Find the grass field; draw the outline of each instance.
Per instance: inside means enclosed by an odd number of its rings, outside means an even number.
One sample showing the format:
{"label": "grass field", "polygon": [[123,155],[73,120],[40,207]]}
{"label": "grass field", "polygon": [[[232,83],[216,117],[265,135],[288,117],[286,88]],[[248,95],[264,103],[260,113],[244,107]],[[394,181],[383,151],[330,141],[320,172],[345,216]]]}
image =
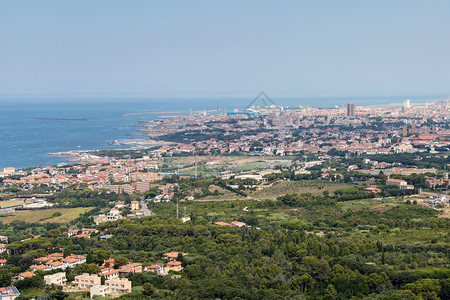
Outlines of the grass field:
{"label": "grass field", "polygon": [[350,185],[325,181],[281,181],[263,189],[258,191],[253,191],[248,194],[253,198],[258,199],[273,199],[280,196],[290,193],[295,193],[299,194],[304,193],[311,193],[314,195],[319,195],[326,191],[330,192],[331,195],[336,190],[349,187],[353,186]]}
{"label": "grass field", "polygon": [[[38,222],[43,223],[48,222],[63,223],[67,223],[77,218],[80,214],[84,213],[93,209],[95,207],[80,207],[78,208],[58,208],[41,210],[33,211],[18,211],[13,214],[2,217],[0,217],[0,221],[5,223],[9,223],[16,220],[27,222]],[[59,212],[62,214],[59,216],[52,217],[55,212]]]}
{"label": "grass field", "polygon": [[246,199],[246,198],[223,188],[215,185],[210,185],[209,190],[212,192],[216,191],[215,190],[219,191],[220,195],[216,196],[212,195],[198,199],[196,200],[199,201],[216,201],[235,200],[239,200]]}
{"label": "grass field", "polygon": [[23,204],[23,200],[19,199],[12,199],[10,200],[4,201],[0,201],[0,208],[6,208],[16,206]]}

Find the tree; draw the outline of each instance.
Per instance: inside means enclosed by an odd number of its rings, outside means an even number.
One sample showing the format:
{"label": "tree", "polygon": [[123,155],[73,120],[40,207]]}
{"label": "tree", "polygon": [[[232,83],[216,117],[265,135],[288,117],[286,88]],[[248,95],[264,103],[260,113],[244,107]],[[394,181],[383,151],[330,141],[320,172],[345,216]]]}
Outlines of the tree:
{"label": "tree", "polygon": [[33,277],[25,278],[21,280],[15,281],[14,285],[20,290],[23,289],[25,289],[33,287],[37,288],[44,287],[45,284],[43,279],[42,277],[34,276]]}
{"label": "tree", "polygon": [[154,295],[154,294],[156,290],[156,289],[152,284],[147,282],[147,283],[144,284],[142,290],[142,294],[146,296],[150,296]]}
{"label": "tree", "polygon": [[367,278],[367,283],[369,287],[372,291],[378,291],[378,289],[380,289],[384,288],[388,285],[389,281],[389,279],[386,273],[384,272],[379,273],[381,274],[373,273],[369,274]]}
{"label": "tree", "polygon": [[56,291],[52,293],[51,294],[52,299],[57,300],[63,300],[69,296],[69,294],[62,291],[63,290],[59,290],[57,291]]}
{"label": "tree", "polygon": [[327,260],[319,260],[316,258],[312,256],[308,256],[303,258],[303,266],[304,270],[312,276],[319,280],[327,280],[329,276],[330,270],[330,268]]}
{"label": "tree", "polygon": [[432,300],[436,299],[437,300],[439,299],[438,294],[439,294],[441,290],[441,286],[439,282],[439,280],[435,279],[425,278],[427,279],[422,279],[418,281],[415,283],[406,284],[403,289],[403,290],[410,291],[420,298],[423,297],[421,298]]}
{"label": "tree", "polygon": [[5,272],[3,274],[3,271],[0,275],[0,286],[4,287],[7,286],[11,285],[11,280],[12,274],[9,274]]}
{"label": "tree", "polygon": [[199,265],[195,264],[191,265],[189,265],[185,268],[184,268],[183,272],[188,278],[189,279],[193,280],[202,278],[204,273],[202,269]]}
{"label": "tree", "polygon": [[325,292],[325,300],[336,300],[338,295],[336,290],[332,284],[329,284]]}
{"label": "tree", "polygon": [[114,268],[116,268],[116,269],[122,266],[127,264],[128,263],[128,259],[125,257],[121,256],[114,258]]}
{"label": "tree", "polygon": [[291,283],[291,288],[302,293],[303,293],[307,294],[313,287],[316,283],[316,282],[309,274],[305,274],[301,276],[296,276],[296,277]]}
{"label": "tree", "polygon": [[74,268],[74,273],[78,275],[85,273],[94,274],[96,274],[100,272],[100,268],[95,264],[86,264],[79,265]]}
{"label": "tree", "polygon": [[51,296],[47,293],[43,292],[45,293],[43,293],[36,297],[36,300],[53,300]]}

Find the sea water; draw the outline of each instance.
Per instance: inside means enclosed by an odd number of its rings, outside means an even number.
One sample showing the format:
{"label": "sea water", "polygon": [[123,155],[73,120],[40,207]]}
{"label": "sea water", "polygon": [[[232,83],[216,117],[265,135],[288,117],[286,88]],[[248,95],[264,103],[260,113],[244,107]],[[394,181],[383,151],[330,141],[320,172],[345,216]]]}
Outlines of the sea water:
{"label": "sea water", "polygon": [[[75,150],[112,149],[124,149],[132,147],[109,143],[117,140],[131,138],[127,136],[136,132],[139,127],[139,121],[149,120],[164,116],[164,114],[148,114],[120,116],[129,113],[150,112],[193,111],[221,109],[221,113],[235,109],[243,110],[254,99],[250,98],[147,98],[75,98],[0,96],[0,169],[10,166],[20,168],[42,165],[55,165],[67,158],[47,155],[51,153]],[[343,99],[344,103],[354,103],[358,105],[369,105],[395,103],[400,103],[410,97],[413,103],[443,99],[444,96],[419,96],[415,97],[399,96],[381,96],[379,97],[347,97]],[[341,105],[341,97],[315,97],[313,98],[290,98],[272,99],[279,105],[292,107],[307,106],[316,107]],[[69,119],[85,119],[83,120],[67,120]],[[170,113],[166,115],[175,115]]]}

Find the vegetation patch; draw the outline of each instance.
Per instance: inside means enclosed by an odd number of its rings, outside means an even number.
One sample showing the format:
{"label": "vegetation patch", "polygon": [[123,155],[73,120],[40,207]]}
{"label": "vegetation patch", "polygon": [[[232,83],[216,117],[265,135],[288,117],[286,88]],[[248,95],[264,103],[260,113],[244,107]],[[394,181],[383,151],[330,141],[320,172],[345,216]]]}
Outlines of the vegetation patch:
{"label": "vegetation patch", "polygon": [[5,223],[9,223],[16,220],[26,222],[43,222],[64,223],[68,223],[77,218],[82,214],[91,210],[95,207],[79,207],[75,208],[61,208],[47,209],[36,211],[18,211],[13,214],[0,218]]}
{"label": "vegetation patch", "polygon": [[313,195],[320,195],[326,192],[331,194],[338,190],[349,187],[350,185],[340,183],[336,183],[327,181],[311,180],[305,180],[303,181],[281,181],[273,184],[260,190],[250,192],[249,194],[252,198],[261,199],[272,199],[288,194],[297,194],[310,193]]}

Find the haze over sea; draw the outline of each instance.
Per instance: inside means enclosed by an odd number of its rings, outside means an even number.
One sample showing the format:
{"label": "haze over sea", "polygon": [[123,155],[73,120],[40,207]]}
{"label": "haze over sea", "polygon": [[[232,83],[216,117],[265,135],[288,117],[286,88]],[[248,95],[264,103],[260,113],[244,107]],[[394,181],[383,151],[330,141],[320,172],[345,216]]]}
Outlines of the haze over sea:
{"label": "haze over sea", "polygon": [[[139,126],[139,121],[155,119],[165,114],[132,115],[125,117],[120,116],[125,113],[148,112],[203,110],[220,108],[222,113],[236,109],[244,109],[254,98],[112,98],[75,98],[0,96],[0,168],[12,166],[18,168],[22,168],[41,165],[54,165],[64,160],[64,158],[46,155],[50,153],[73,150],[112,149],[126,149],[132,146],[111,145],[107,143],[120,139],[132,138],[125,135],[135,133]],[[407,99],[414,103],[446,99],[448,95],[402,96],[347,97],[272,98],[277,104],[290,107],[309,106],[313,107],[341,105],[341,100],[345,103],[353,103],[357,105],[374,105],[394,103],[400,103]],[[40,119],[35,118],[83,119],[87,120],[62,120]]]}

